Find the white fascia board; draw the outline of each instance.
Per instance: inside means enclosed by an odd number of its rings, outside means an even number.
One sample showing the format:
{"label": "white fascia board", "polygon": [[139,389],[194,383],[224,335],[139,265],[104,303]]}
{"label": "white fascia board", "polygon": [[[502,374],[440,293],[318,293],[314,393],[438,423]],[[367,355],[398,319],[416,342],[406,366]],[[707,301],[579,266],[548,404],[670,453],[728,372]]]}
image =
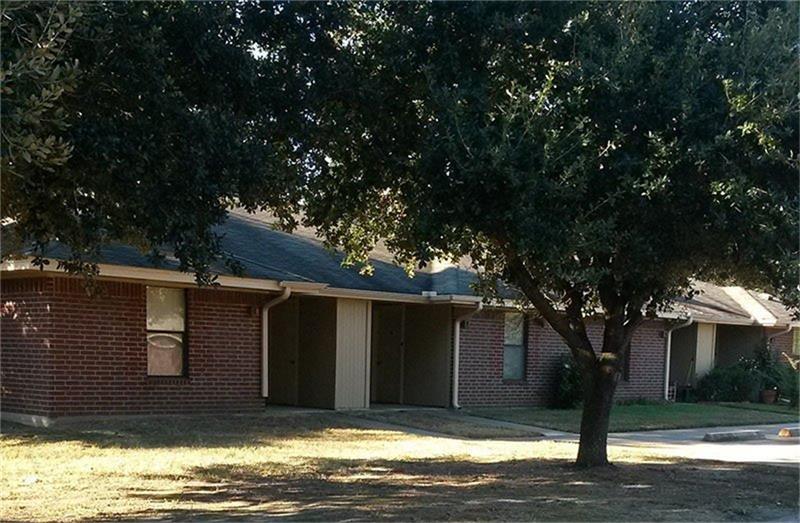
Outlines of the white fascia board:
{"label": "white fascia board", "polygon": [[428,297],[428,301],[432,303],[448,303],[462,305],[475,305],[482,302],[482,298],[478,296],[458,295],[437,295]]}
{"label": "white fascia board", "polygon": [[279,282],[280,287],[285,288],[290,288],[294,293],[309,294],[318,294],[322,290],[327,288],[329,284],[303,281],[288,281],[284,280]]}
{"label": "white fascia board", "polygon": [[[193,274],[170,270],[151,268],[124,266],[108,264],[98,264],[99,278],[107,278],[129,280],[145,283],[149,282],[173,284],[183,286],[195,286],[196,282]],[[272,280],[221,275],[216,279],[219,287],[260,291],[279,291],[283,289],[279,282]],[[33,265],[31,257],[24,259],[8,260],[0,264],[0,272],[17,273],[27,272],[52,276],[69,276],[66,272],[53,268],[57,265],[57,260],[49,260],[50,264],[42,269]]]}
{"label": "white fascia board", "polygon": [[379,291],[351,289],[332,287],[326,287],[317,293],[317,295],[327,297],[361,299],[380,301],[384,301],[414,303],[430,303],[430,298],[420,295]]}

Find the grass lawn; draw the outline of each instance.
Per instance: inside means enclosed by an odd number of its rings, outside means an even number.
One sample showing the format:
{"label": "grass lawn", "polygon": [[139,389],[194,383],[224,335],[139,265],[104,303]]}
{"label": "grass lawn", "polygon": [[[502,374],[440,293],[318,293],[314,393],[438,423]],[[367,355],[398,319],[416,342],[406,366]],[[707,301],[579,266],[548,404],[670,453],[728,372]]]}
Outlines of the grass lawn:
{"label": "grass lawn", "polygon": [[797,405],[793,407],[789,405],[775,403],[775,404],[752,403],[748,402],[736,403],[730,402],[723,402],[718,405],[733,408],[739,408],[751,410],[757,410],[765,412],[774,412],[794,416],[795,420],[800,419],[800,410]]}
{"label": "grass lawn", "polygon": [[35,429],[4,423],[0,446],[0,521],[148,520],[259,520],[269,517],[303,520],[381,519],[468,520],[749,520],[790,516],[797,511],[798,474],[794,468],[693,461],[647,455],[647,448],[611,448],[616,467],[584,471],[571,466],[577,446],[570,442],[473,440],[415,435],[392,430],[358,427],[348,415],[325,414],[187,418],[179,417],[84,423],[48,429]]}
{"label": "grass lawn", "polygon": [[[706,404],[671,403],[667,404],[642,404],[614,405],[611,415],[610,432],[618,432],[716,426],[726,426],[775,423],[790,423],[798,421],[797,411],[780,406],[757,406],[760,404]],[[581,409],[487,408],[468,410],[473,414],[489,418],[579,433],[581,413]]]}

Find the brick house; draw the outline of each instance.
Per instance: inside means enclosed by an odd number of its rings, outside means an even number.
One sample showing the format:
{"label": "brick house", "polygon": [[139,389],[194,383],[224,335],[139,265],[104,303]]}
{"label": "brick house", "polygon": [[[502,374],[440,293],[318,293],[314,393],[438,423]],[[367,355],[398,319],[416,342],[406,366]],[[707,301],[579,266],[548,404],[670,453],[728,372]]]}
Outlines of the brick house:
{"label": "brick house", "polygon": [[[546,405],[550,400],[556,367],[566,349],[557,334],[534,315],[503,306],[482,306],[470,287],[475,275],[460,267],[438,266],[410,277],[379,252],[372,277],[341,266],[341,255],[327,251],[307,229],[290,234],[275,231],[264,218],[233,213],[222,229],[224,248],[243,265],[244,274],[233,275],[220,265],[217,287],[200,288],[169,259],[157,267],[132,247],[117,245],[104,248],[96,292],[89,296],[82,281],[52,269],[38,270],[24,254],[2,264],[2,323],[0,327],[0,408],[7,419],[45,424],[55,417],[88,415],[256,411],[271,403],[335,409],[368,408],[374,402],[447,407],[486,405]],[[697,317],[696,325],[725,321],[775,334],[773,345],[791,350],[790,317],[755,293],[753,299],[769,312],[726,302],[727,309],[701,296],[679,305],[674,314],[648,322],[636,333],[618,392],[619,399],[663,399],[668,389],[672,338],[687,352],[693,338],[697,355],[705,354],[704,335],[678,339],[677,333],[689,332],[685,318]],[[63,247],[55,244],[45,255],[55,260],[66,256]],[[590,326],[591,337],[599,343],[603,328],[598,324]],[[708,286],[714,298],[719,288]]]}

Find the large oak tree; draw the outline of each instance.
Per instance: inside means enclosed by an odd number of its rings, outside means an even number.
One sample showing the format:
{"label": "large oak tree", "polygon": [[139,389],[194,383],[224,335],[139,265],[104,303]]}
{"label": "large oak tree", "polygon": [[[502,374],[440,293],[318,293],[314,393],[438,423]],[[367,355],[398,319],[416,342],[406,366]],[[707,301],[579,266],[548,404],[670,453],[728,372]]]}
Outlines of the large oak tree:
{"label": "large oak tree", "polygon": [[[346,30],[329,36],[339,49],[334,62],[318,73],[315,142],[309,144],[307,164],[314,167],[304,196],[307,220],[358,260],[381,238],[405,263],[424,263],[435,257],[470,257],[490,291],[496,281],[516,288],[565,341],[581,370],[585,391],[577,464],[586,466],[605,465],[609,416],[622,362],[637,326],[676,296],[690,292],[693,277],[772,291],[792,304],[797,304],[798,238],[798,4],[577,2],[573,3],[383,3],[352,6]],[[594,345],[587,334],[587,322],[596,319],[605,325],[601,345]]]}
{"label": "large oak tree", "polygon": [[[360,261],[380,239],[410,266],[436,258],[469,256],[482,275],[488,297],[499,281],[514,287],[566,341],[582,370],[586,390],[578,462],[583,465],[605,464],[608,418],[623,356],[638,325],[672,297],[690,290],[692,277],[731,282],[768,290],[797,305],[798,236],[797,115],[797,4],[719,3],[353,3],[333,5],[282,3],[4,3],[2,7],[2,219],[15,225],[3,232],[42,247],[57,239],[73,249],[65,268],[90,273],[100,245],[115,241],[134,243],[155,256],[166,247],[204,284],[213,279],[208,266],[223,253],[213,229],[231,204],[271,208],[290,225],[297,210],[332,243],[346,248],[350,261]],[[585,325],[596,318],[605,324],[602,346],[592,346]]]}

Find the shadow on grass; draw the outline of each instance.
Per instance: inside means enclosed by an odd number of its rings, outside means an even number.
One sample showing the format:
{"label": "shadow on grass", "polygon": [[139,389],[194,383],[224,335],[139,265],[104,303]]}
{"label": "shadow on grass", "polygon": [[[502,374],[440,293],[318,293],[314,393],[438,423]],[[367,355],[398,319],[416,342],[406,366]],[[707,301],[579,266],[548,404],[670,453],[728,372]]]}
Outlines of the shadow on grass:
{"label": "shadow on grass", "polygon": [[3,421],[2,434],[6,439],[5,445],[28,445],[72,441],[102,448],[122,448],[126,449],[194,447],[217,448],[257,445],[263,446],[280,445],[287,439],[309,439],[330,438],[330,432],[339,429],[350,429],[365,430],[348,422],[345,417],[324,413],[270,416],[260,414],[221,416],[159,416],[122,419],[116,418],[69,422],[49,428],[35,428]]}
{"label": "shadow on grass", "polygon": [[[273,518],[308,521],[359,520],[602,520],[606,521],[745,520],[767,519],[796,514],[798,479],[795,469],[680,461],[668,464],[626,463],[607,469],[579,470],[564,460],[523,460],[486,463],[466,459],[408,460],[368,460],[324,459],[307,462],[298,468],[268,461],[246,465],[218,464],[196,467],[180,475],[148,475],[141,478],[143,487],[126,494],[147,500],[150,510],[124,514],[126,520],[161,518],[179,520],[243,520]],[[151,490],[145,486],[150,482],[155,485],[176,485],[175,489]]]}

